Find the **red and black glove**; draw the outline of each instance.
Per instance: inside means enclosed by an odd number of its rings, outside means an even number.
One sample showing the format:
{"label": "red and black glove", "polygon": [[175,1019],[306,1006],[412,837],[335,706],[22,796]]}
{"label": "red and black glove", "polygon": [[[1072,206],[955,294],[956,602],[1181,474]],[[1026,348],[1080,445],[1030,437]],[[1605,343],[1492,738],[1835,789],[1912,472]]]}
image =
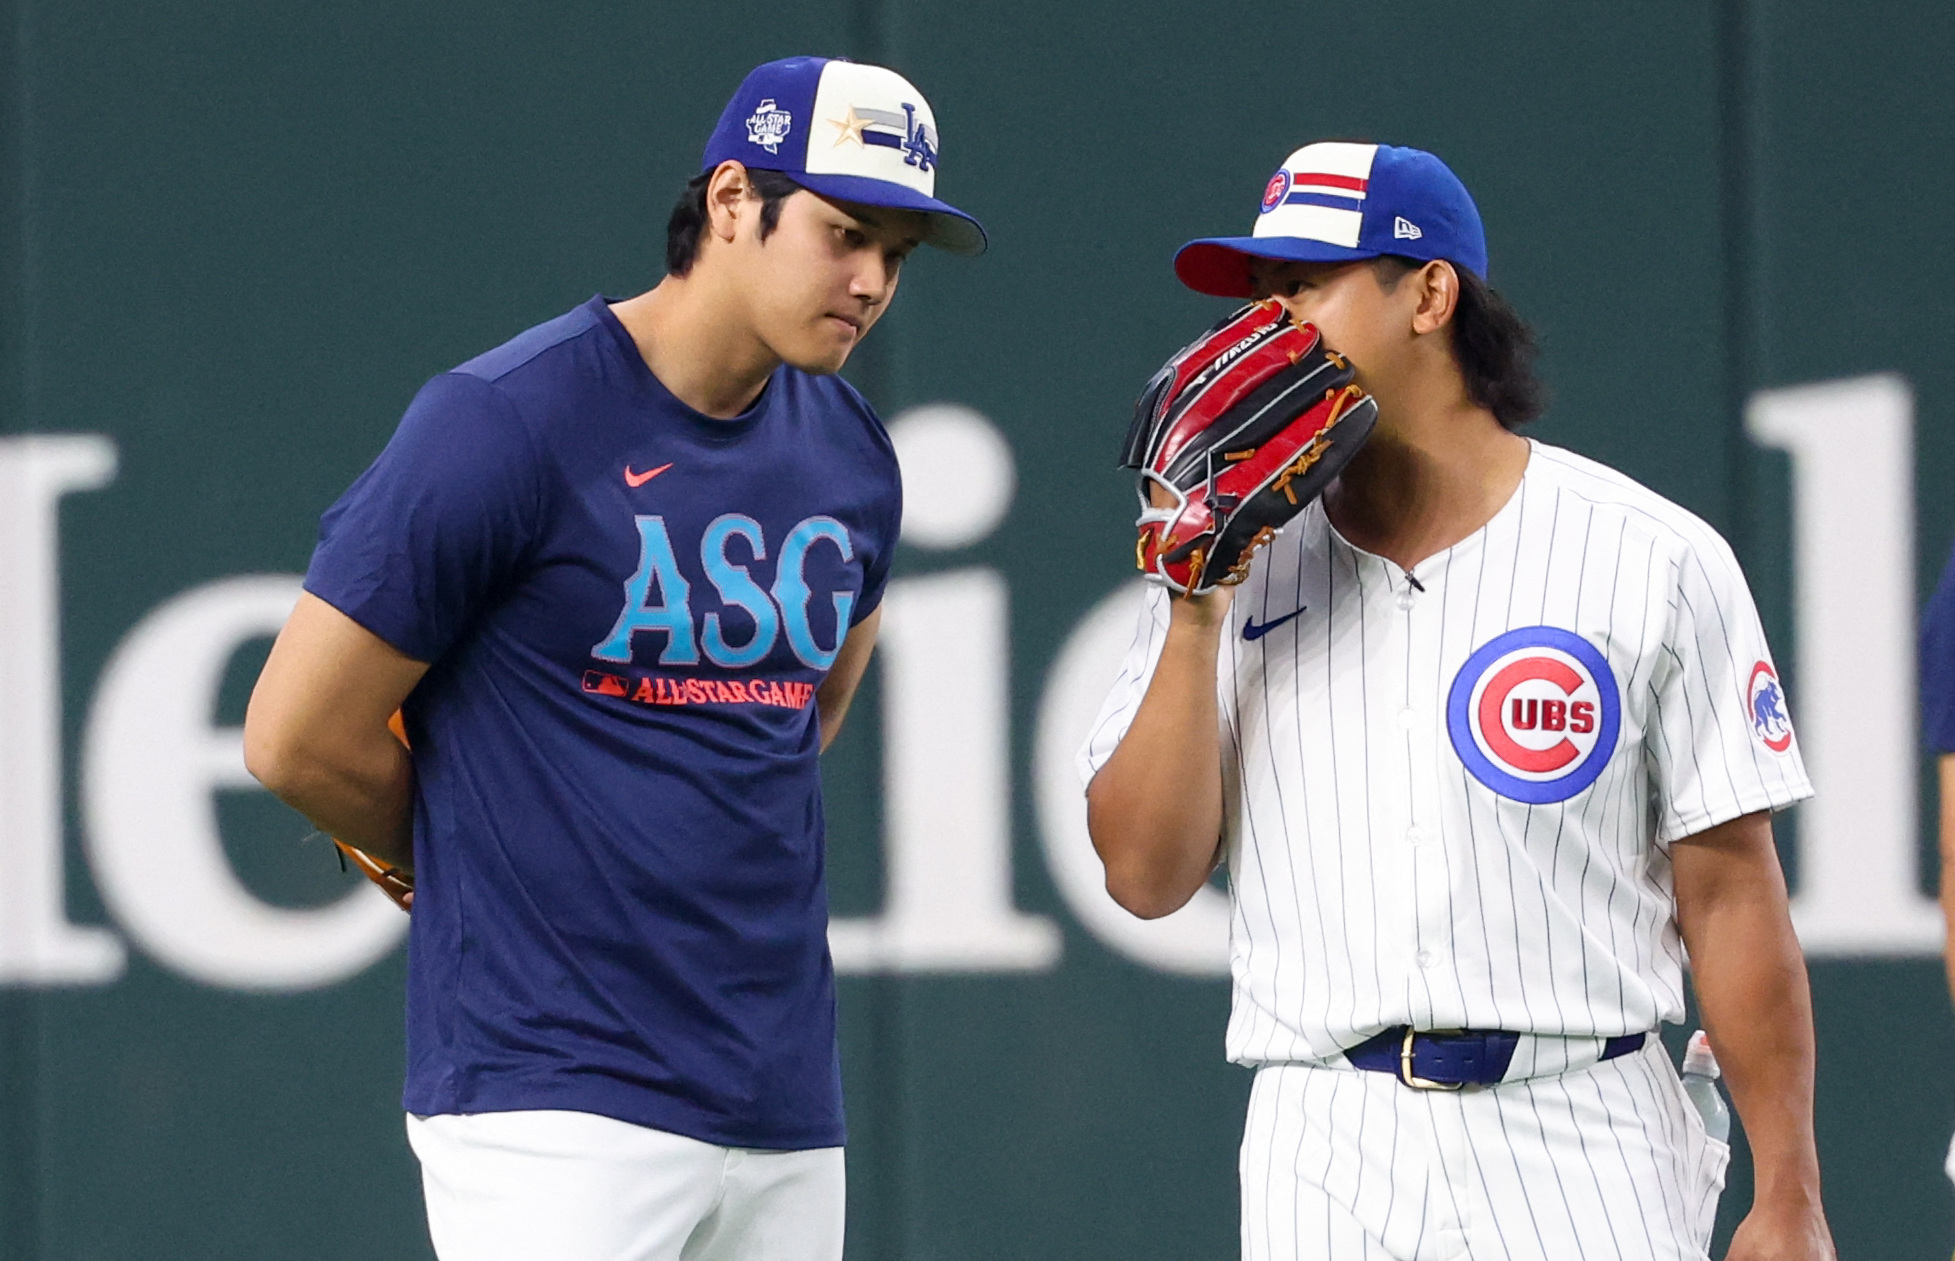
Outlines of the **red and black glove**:
{"label": "red and black glove", "polygon": [[1178,594],[1203,594],[1246,578],[1253,554],[1323,491],[1368,437],[1376,421],[1376,402],[1354,383],[1350,363],[1325,345],[1314,325],[1295,323],[1279,303],[1265,300],[1236,311],[1172,358],[1150,381],[1137,401],[1121,465],[1140,470],[1137,567]]}

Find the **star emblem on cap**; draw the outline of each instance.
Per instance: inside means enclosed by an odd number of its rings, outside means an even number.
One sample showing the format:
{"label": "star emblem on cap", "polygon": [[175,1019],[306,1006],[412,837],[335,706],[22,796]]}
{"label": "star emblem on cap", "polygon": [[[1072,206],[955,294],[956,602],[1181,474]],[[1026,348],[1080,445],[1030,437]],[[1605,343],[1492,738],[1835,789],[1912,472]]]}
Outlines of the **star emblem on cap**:
{"label": "star emblem on cap", "polygon": [[860,145],[864,144],[862,137],[863,130],[871,120],[863,118],[857,114],[851,105],[847,111],[844,119],[827,119],[829,125],[837,126],[839,133],[834,143],[835,148],[851,140]]}

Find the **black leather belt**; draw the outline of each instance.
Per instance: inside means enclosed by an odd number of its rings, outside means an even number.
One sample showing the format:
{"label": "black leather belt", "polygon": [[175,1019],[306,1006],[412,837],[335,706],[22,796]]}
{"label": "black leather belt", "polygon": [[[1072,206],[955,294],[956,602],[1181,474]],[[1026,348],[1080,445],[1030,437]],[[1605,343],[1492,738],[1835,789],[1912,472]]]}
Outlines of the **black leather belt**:
{"label": "black leather belt", "polygon": [[[1344,1052],[1354,1068],[1394,1074],[1406,1085],[1421,1089],[1458,1090],[1467,1085],[1497,1084],[1505,1077],[1522,1035],[1507,1031],[1418,1032],[1403,1026],[1388,1029]],[[1642,1049],[1649,1035],[1640,1033],[1606,1039],[1600,1060],[1613,1059]]]}

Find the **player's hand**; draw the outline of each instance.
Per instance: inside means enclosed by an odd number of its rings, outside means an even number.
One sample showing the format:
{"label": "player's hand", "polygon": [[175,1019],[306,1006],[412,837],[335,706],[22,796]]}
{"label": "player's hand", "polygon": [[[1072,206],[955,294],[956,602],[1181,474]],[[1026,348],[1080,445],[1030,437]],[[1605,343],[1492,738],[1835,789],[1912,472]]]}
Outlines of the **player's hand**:
{"label": "player's hand", "polygon": [[[1205,593],[1187,593],[1171,602],[1171,624],[1185,624],[1191,629],[1207,632],[1219,626],[1226,618],[1232,602],[1234,585],[1217,587]],[[1157,484],[1149,487],[1150,500],[1156,508],[1168,508],[1174,505],[1173,495],[1164,487]]]}
{"label": "player's hand", "polygon": [[1136,564],[1142,572],[1178,595],[1200,594],[1245,580],[1254,554],[1311,504],[1368,437],[1376,421],[1377,405],[1355,382],[1351,362],[1326,347],[1314,326],[1296,324],[1279,304],[1263,300],[1237,310],[1173,357],[1148,383],[1137,402],[1120,462],[1137,471],[1142,510],[1137,520]]}
{"label": "player's hand", "polygon": [[1781,1209],[1765,1204],[1755,1205],[1740,1225],[1725,1256],[1725,1261],[1836,1261],[1835,1248],[1821,1208],[1817,1204]]}

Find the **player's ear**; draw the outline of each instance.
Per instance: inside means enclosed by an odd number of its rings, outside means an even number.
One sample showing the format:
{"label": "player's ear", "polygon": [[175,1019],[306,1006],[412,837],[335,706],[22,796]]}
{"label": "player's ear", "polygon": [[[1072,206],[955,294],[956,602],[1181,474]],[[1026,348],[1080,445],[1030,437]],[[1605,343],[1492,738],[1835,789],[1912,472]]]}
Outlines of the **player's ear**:
{"label": "player's ear", "polygon": [[1435,260],[1425,264],[1404,282],[1412,285],[1416,304],[1413,310],[1412,327],[1416,334],[1428,334],[1439,330],[1450,322],[1457,307],[1460,291],[1459,277],[1452,264],[1443,260]]}
{"label": "player's ear", "polygon": [[717,166],[708,182],[705,200],[708,233],[723,242],[730,243],[735,239],[741,217],[746,211],[745,203],[755,198],[746,167],[736,161],[728,160]]}

